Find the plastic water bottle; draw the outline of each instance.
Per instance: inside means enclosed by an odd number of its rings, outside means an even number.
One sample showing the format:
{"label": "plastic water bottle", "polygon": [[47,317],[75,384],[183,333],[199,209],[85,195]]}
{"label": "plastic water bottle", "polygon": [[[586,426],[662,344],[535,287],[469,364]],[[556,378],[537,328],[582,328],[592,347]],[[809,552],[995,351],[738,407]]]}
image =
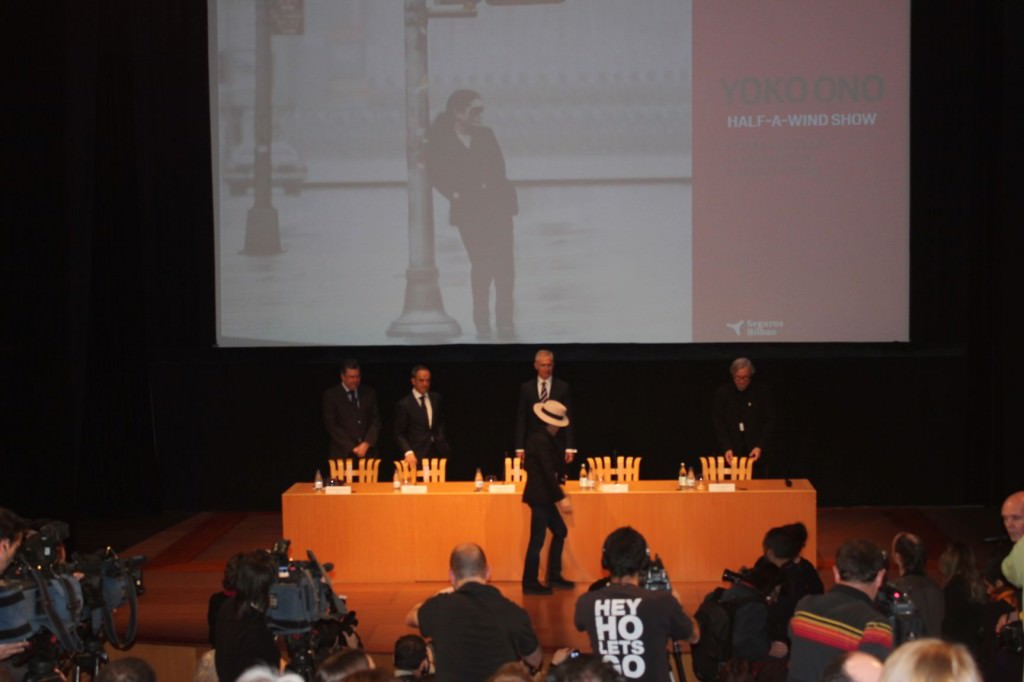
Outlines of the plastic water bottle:
{"label": "plastic water bottle", "polygon": [[393,488],[396,492],[401,490],[402,485],[402,481],[398,470],[396,466],[393,478]]}
{"label": "plastic water bottle", "polygon": [[322,491],[324,488],[324,481],[320,470],[319,469],[315,471],[314,481],[314,485],[313,487],[315,491]]}
{"label": "plastic water bottle", "polygon": [[696,478],[695,473],[693,467],[689,467],[687,471],[687,488],[693,488],[696,483]]}
{"label": "plastic water bottle", "polygon": [[474,492],[482,492],[484,485],[484,481],[482,473],[480,468],[477,468],[475,473],[474,480]]}
{"label": "plastic water bottle", "polygon": [[581,465],[579,479],[579,485],[581,490],[587,490],[589,486],[588,472],[585,463]]}
{"label": "plastic water bottle", "polygon": [[686,467],[685,462],[680,462],[680,468],[678,474],[678,489],[681,490],[685,489],[687,485],[688,476]]}

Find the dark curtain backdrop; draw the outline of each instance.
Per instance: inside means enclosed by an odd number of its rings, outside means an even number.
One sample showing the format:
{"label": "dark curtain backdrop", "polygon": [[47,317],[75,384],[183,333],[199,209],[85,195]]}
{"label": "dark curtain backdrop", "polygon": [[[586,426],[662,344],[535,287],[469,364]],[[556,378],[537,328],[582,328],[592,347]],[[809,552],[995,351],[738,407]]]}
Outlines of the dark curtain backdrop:
{"label": "dark curtain backdrop", "polygon": [[[3,485],[0,503],[30,515],[148,515],[171,509],[278,508],[280,491],[323,466],[326,438],[320,420],[320,392],[335,381],[338,360],[351,353],[363,360],[365,381],[379,389],[386,426],[413,362],[428,362],[450,407],[448,429],[456,453],[449,475],[467,478],[477,466],[493,472],[510,446],[516,386],[530,377],[533,347],[215,349],[213,230],[206,5],[196,0],[110,0],[100,3],[46,3],[6,0],[0,16],[10,35],[4,111],[3,292]],[[912,85],[912,339],[904,345],[821,345],[557,346],[558,374],[574,385],[580,451],[644,455],[647,477],[664,477],[712,448],[709,397],[735,354],[751,354],[780,403],[776,455],[789,475],[813,480],[822,504],[996,504],[1007,491],[1024,487],[1017,408],[1021,371],[1015,352],[1020,309],[1021,206],[1019,180],[1022,3],[1011,0],[978,3],[921,1],[913,6]],[[386,459],[394,456],[393,438],[384,437]]]}

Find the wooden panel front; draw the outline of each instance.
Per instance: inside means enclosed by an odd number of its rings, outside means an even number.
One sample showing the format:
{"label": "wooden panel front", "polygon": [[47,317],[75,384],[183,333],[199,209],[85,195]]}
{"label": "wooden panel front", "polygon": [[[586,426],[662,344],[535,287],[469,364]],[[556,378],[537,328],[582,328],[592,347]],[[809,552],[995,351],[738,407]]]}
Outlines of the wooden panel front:
{"label": "wooden panel front", "polygon": [[[354,484],[352,495],[332,495],[314,492],[310,483],[297,483],[282,495],[283,536],[292,541],[292,555],[304,559],[306,547],[313,549],[320,561],[334,563],[333,579],[342,582],[446,581],[448,554],[458,542],[476,542],[486,549],[494,581],[519,581],[529,533],[529,510],[517,494],[474,493],[472,482],[431,483],[426,495],[404,495],[393,491],[390,484]],[[738,569],[759,557],[764,533],[770,527],[802,520],[810,532],[805,556],[816,556],[816,492],[807,480],[794,480],[791,488],[776,480],[738,481],[736,492],[677,491],[675,481],[643,481],[631,483],[629,493],[580,492],[576,482],[567,485],[575,511],[565,519],[570,530],[562,562],[568,579],[589,583],[601,576],[600,549],[606,535],[619,526],[631,525],[646,536],[652,552],[661,556],[673,582],[718,581],[724,568]]]}

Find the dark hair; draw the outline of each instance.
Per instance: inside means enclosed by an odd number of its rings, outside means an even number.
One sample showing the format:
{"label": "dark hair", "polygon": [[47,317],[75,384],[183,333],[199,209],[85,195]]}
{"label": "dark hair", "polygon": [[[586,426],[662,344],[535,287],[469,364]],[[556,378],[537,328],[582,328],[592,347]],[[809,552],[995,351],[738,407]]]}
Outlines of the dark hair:
{"label": "dark hair", "polygon": [[338,682],[349,677],[357,672],[370,670],[370,661],[367,653],[361,649],[348,649],[333,653],[321,662],[316,672],[315,678],[316,682]]}
{"label": "dark hair", "polygon": [[413,366],[410,374],[410,377],[414,378],[419,371],[423,370],[430,371],[426,365],[422,364],[418,364]]}
{"label": "dark hair", "polygon": [[103,667],[95,678],[95,682],[156,682],[156,674],[152,667],[145,661],[137,657],[127,657],[112,661]]}
{"label": "dark hair", "polygon": [[343,374],[348,370],[360,370],[360,366],[358,361],[353,358],[347,358],[342,361],[340,369],[340,373]]}
{"label": "dark hair", "polygon": [[610,571],[612,577],[621,577],[639,573],[648,566],[649,560],[647,544],[643,536],[630,526],[615,529],[606,539],[602,549],[602,566]]}
{"label": "dark hair", "polygon": [[800,522],[795,522],[781,527],[783,531],[790,535],[798,548],[796,554],[803,550],[806,545],[808,538],[808,532],[804,523]]}
{"label": "dark hair", "polygon": [[980,573],[977,567],[973,550],[967,543],[956,541],[949,544],[940,556],[938,562],[939,572],[947,584],[956,577],[962,578],[967,584],[971,600],[976,603],[985,603],[987,595]]}
{"label": "dark hair", "polygon": [[412,634],[401,636],[396,642],[394,649],[394,666],[396,669],[409,670],[417,670],[427,657],[427,646],[425,640],[418,635]]}
{"label": "dark hair", "polygon": [[222,587],[226,590],[236,590],[237,578],[240,565],[245,553],[239,552],[229,558],[225,565],[224,572],[222,579]]}
{"label": "dark hair", "polygon": [[793,534],[786,531],[785,527],[773,527],[765,535],[762,544],[763,550],[766,552],[770,550],[776,558],[786,561],[792,561],[799,553],[799,546]]}
{"label": "dark hair", "polygon": [[269,589],[275,578],[276,572],[275,562],[269,553],[264,550],[256,550],[244,554],[240,559],[235,584],[239,613],[251,608],[263,613],[269,604]]}
{"label": "dark hair", "polygon": [[481,547],[473,543],[467,543],[456,546],[451,552],[449,564],[450,570],[457,580],[473,577],[482,577],[486,575],[487,567],[486,555]]}
{"label": "dark hair", "polygon": [[844,581],[864,583],[872,582],[885,567],[886,563],[886,555],[878,546],[867,540],[860,539],[844,542],[836,552],[835,563],[840,579]]}
{"label": "dark hair", "polygon": [[474,99],[480,99],[479,93],[470,89],[457,89],[451,93],[447,100],[445,110],[450,113],[454,113],[464,111]]}
{"label": "dark hair", "polygon": [[922,538],[907,532],[899,532],[893,540],[893,553],[898,555],[902,564],[902,569],[905,574],[924,574],[925,566],[927,559],[927,550]]}
{"label": "dark hair", "polygon": [[22,536],[25,530],[29,528],[27,521],[12,511],[8,509],[0,507],[0,539],[16,540]]}
{"label": "dark hair", "polygon": [[769,561],[761,561],[744,574],[744,579],[748,582],[761,594],[767,596],[782,582],[782,569]]}

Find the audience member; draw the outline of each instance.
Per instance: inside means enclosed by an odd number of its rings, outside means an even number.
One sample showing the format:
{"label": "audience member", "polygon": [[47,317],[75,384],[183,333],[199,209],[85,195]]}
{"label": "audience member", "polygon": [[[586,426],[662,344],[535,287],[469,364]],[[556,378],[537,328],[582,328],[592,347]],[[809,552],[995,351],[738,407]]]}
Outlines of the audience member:
{"label": "audience member", "polygon": [[904,643],[885,662],[880,682],[982,682],[982,678],[973,658],[964,646],[932,638],[925,638]]}
{"label": "audience member", "polygon": [[[301,676],[296,673],[290,672],[281,672],[277,669],[269,667],[265,665],[257,665],[249,668],[240,675],[235,682],[304,682]],[[224,682],[222,677],[220,682]]]}
{"label": "audience member", "polygon": [[430,663],[427,645],[424,639],[417,635],[411,634],[400,637],[396,642],[394,648],[394,678],[405,680],[420,679],[429,673]]}
{"label": "audience member", "polygon": [[156,682],[156,675],[152,667],[145,661],[137,657],[126,657],[109,662],[98,673],[94,682]]}
{"label": "audience member", "polygon": [[466,682],[485,679],[505,663],[522,660],[532,669],[539,668],[543,655],[528,615],[522,608],[504,597],[495,587],[487,584],[490,574],[483,549],[473,543],[455,546],[451,554],[449,575],[452,586],[412,608],[407,618],[408,625],[419,628],[423,636],[431,638],[435,653],[436,679],[441,681]]}
{"label": "audience member", "polygon": [[1011,548],[1009,544],[1001,544],[994,549],[983,577],[989,598],[982,610],[982,630],[984,634],[979,655],[977,661],[987,682],[1009,682],[1019,680],[1024,662],[1014,640],[1024,641],[1019,619],[1020,605],[1017,590],[1009,584],[1002,572],[1001,565]]}
{"label": "audience member", "polygon": [[1007,497],[1002,507],[1002,517],[1006,531],[1014,544],[1012,550],[1004,560],[1002,566],[1002,571],[1009,582],[1019,588],[1024,587],[1024,543],[1019,541],[1024,537],[1024,491],[1018,491]]}
{"label": "audience member", "polygon": [[770,562],[782,569],[782,583],[776,599],[768,605],[769,633],[772,640],[777,641],[788,642],[788,624],[800,599],[811,594],[822,594],[825,589],[815,566],[801,555],[806,543],[808,535],[806,527],[803,523],[798,522],[783,526],[772,528],[766,533],[762,543],[763,555],[757,563]]}
{"label": "audience member", "polygon": [[584,594],[577,600],[574,619],[577,630],[587,631],[593,653],[599,654],[627,679],[666,680],[669,674],[665,650],[667,642],[683,640],[693,643],[699,640],[699,629],[684,611],[676,596],[668,592],[648,590],[640,586],[641,574],[649,565],[649,552],[645,538],[632,527],[622,527],[612,532],[605,541],[602,550],[602,567],[611,572],[608,585]]}
{"label": "audience member", "polygon": [[216,622],[221,607],[228,599],[236,594],[235,584],[237,579],[238,568],[244,554],[240,552],[232,556],[226,563],[222,580],[222,590],[211,595],[208,604],[208,637],[211,647],[216,648],[215,636]]}
{"label": "audience member", "polygon": [[789,653],[786,642],[771,640],[768,627],[768,608],[767,603],[777,590],[781,579],[781,569],[771,562],[761,562],[753,569],[742,573],[743,577],[735,582],[722,595],[720,603],[732,610],[732,657],[750,662],[757,677],[761,677],[760,669],[771,665],[777,668],[779,662]]}
{"label": "audience member", "polygon": [[487,678],[487,682],[533,682],[533,678],[526,666],[520,662],[511,662],[503,665],[489,677]]}
{"label": "audience member", "polygon": [[236,594],[225,601],[219,612],[215,629],[215,640],[217,644],[215,662],[218,678],[223,681],[234,680],[253,665],[263,664],[271,668],[279,668],[280,657],[273,635],[268,628],[265,615],[269,602],[269,589],[275,578],[276,568],[275,563],[269,553],[263,550],[245,553],[239,563],[236,581]]}
{"label": "audience member", "polygon": [[[0,507],[0,574],[7,570],[15,555],[21,543],[24,533],[28,528],[27,522],[15,513],[5,508]],[[0,643],[0,662],[16,655],[28,648],[28,641]]]}
{"label": "audience member", "polygon": [[617,672],[611,664],[602,660],[600,656],[589,654],[582,654],[556,665],[552,665],[544,678],[544,682],[624,682],[625,678]]}
{"label": "audience member", "polygon": [[883,665],[875,656],[859,651],[848,651],[838,657],[827,665],[821,678],[822,682],[878,682],[882,673]]}
{"label": "audience member", "polygon": [[821,595],[810,595],[801,600],[790,623],[791,656],[790,663],[790,680],[797,682],[818,682],[829,662],[846,651],[862,650],[883,660],[893,648],[892,630],[885,618],[874,605],[874,600],[885,578],[885,555],[880,548],[867,540],[853,540],[843,544],[837,551],[833,573],[836,584],[829,592]]}
{"label": "audience member", "polygon": [[974,655],[979,655],[982,636],[982,619],[983,605],[988,600],[984,585],[976,565],[974,553],[970,546],[962,542],[952,542],[944,551],[939,559],[939,570],[944,582],[945,616],[942,623],[941,634],[944,639],[963,644],[969,648]]}
{"label": "audience member", "polygon": [[315,682],[337,682],[350,679],[355,673],[372,670],[376,667],[371,656],[361,649],[345,649],[331,654],[320,663],[315,674]]}
{"label": "audience member", "polygon": [[927,559],[927,549],[923,541],[919,536],[906,532],[900,532],[895,535],[892,542],[892,555],[898,577],[892,581],[895,587],[908,594],[921,618],[923,626],[923,637],[939,637],[942,632],[942,624],[945,612],[945,602],[942,590],[933,580],[925,575],[925,567]]}

